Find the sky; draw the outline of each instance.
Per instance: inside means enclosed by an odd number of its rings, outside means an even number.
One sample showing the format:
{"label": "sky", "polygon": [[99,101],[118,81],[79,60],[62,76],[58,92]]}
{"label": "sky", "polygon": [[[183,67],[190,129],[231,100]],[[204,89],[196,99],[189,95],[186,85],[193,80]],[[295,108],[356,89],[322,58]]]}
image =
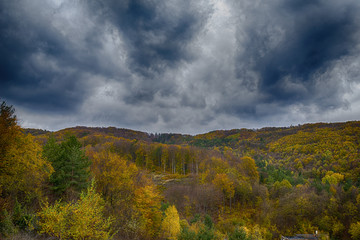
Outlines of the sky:
{"label": "sky", "polygon": [[164,132],[195,134],[222,129],[247,128],[258,128],[272,126],[288,126],[316,122],[337,122],[360,120],[360,0],[146,0],[12,0],[0,0],[0,99],[14,106],[20,125],[24,127],[55,130],[76,126],[108,127],[112,126],[156,133]]}

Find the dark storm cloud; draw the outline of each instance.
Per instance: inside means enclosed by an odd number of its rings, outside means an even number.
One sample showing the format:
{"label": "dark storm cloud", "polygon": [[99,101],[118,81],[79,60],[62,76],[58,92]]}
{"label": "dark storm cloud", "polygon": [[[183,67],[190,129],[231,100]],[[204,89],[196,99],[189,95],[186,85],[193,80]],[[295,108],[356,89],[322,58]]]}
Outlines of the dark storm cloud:
{"label": "dark storm cloud", "polygon": [[[327,1],[323,0],[313,1],[296,1],[276,1],[276,4],[260,4],[257,9],[249,9],[250,25],[246,26],[246,32],[247,40],[245,53],[238,56],[239,65],[238,72],[238,78],[242,77],[244,61],[250,63],[245,66],[251,68],[259,74],[259,83],[258,90],[262,97],[261,101],[276,102],[287,105],[299,102],[313,102],[322,92],[316,86],[319,80],[316,75],[322,74],[332,67],[335,61],[352,54],[357,54],[358,49],[353,49],[359,42],[357,36],[359,32],[359,3],[355,1]],[[328,87],[336,89],[338,85],[329,81]],[[336,96],[328,96],[327,101],[338,100]],[[318,101],[318,105],[327,104]],[[342,103],[332,102],[336,105]]]}
{"label": "dark storm cloud", "polygon": [[61,101],[57,104],[51,104],[52,101],[63,95],[56,91],[52,93],[47,92],[43,95],[41,91],[43,81],[47,81],[48,74],[47,70],[39,72],[29,61],[29,59],[33,53],[40,49],[46,53],[55,54],[63,53],[62,44],[53,36],[40,27],[34,28],[31,22],[26,19],[27,15],[23,15],[23,9],[18,8],[14,2],[6,1],[1,1],[0,36],[1,45],[0,49],[1,55],[1,80],[3,87],[1,91],[1,95],[19,102],[26,102],[30,104],[35,103],[47,109],[48,107],[63,108],[67,108],[71,106],[70,102]]}
{"label": "dark storm cloud", "polygon": [[[96,36],[100,32],[96,28],[86,34],[81,43],[82,48],[72,42],[72,36],[65,36],[54,24],[66,8],[79,7],[75,4],[69,3],[56,7],[39,2],[13,1],[0,1],[1,9],[0,25],[1,81],[4,86],[0,94],[16,103],[23,103],[30,106],[35,104],[39,110],[51,110],[66,111],[75,110],[79,103],[81,103],[87,91],[87,85],[82,85],[84,73],[108,75],[114,74],[103,67],[95,53],[101,44]],[[69,22],[63,24],[77,24]],[[69,34],[76,34],[75,31]]]}
{"label": "dark storm cloud", "polygon": [[109,1],[101,1],[92,3],[90,7],[94,13],[98,13],[101,8],[100,14],[102,19],[111,23],[113,27],[120,31],[122,38],[126,45],[129,69],[138,76],[135,82],[132,78],[128,84],[128,94],[123,99],[129,104],[140,104],[143,102],[153,101],[155,94],[159,93],[164,96],[172,94],[176,94],[176,88],[173,79],[167,79],[163,76],[164,72],[177,68],[184,62],[190,62],[197,54],[189,51],[188,46],[198,34],[210,13],[209,6],[201,9],[192,1],[146,1],[142,0],[122,1]]}
{"label": "dark storm cloud", "polygon": [[188,50],[187,46],[200,29],[203,22],[205,20],[199,9],[194,9],[190,1],[155,1],[134,0],[130,1],[105,1],[101,3],[105,5],[106,12],[105,17],[109,17],[114,25],[123,32],[127,44],[130,50],[130,67],[145,76],[152,78],[153,74],[165,71],[167,68],[176,66],[179,61],[191,59],[192,55]]}

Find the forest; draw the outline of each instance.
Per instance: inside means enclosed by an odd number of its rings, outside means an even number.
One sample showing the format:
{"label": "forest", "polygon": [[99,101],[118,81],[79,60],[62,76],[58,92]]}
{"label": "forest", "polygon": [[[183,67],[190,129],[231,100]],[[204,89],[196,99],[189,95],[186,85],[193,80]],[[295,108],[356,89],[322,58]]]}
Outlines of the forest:
{"label": "forest", "polygon": [[279,239],[284,236],[319,233],[320,239],[360,239],[360,121],[337,123],[319,123],[277,128],[219,130],[193,136],[168,133],[149,133],[112,127],[101,128],[75,127],[52,132],[46,130],[21,128],[16,117],[14,107],[3,102],[1,106],[0,123],[0,239],[159,239],[180,240],[243,239]]}

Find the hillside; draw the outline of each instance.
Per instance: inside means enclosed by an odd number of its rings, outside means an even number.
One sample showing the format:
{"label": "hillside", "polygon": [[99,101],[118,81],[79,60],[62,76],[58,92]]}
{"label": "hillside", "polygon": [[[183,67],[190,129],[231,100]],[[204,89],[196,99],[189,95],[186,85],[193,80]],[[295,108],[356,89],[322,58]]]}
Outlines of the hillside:
{"label": "hillside", "polygon": [[[152,146],[159,144],[197,147],[203,149],[215,149],[220,152],[231,151],[234,155],[245,156],[249,156],[255,159],[258,167],[269,164],[270,161],[272,166],[279,167],[303,174],[310,178],[321,178],[325,176],[327,171],[334,171],[344,174],[347,179],[357,182],[360,171],[359,157],[360,129],[360,122],[357,121],[342,123],[321,123],[300,125],[293,127],[250,129],[219,130],[194,136],[188,135],[166,133],[164,134],[151,134],[143,132],[126,129],[121,129],[112,127],[102,128],[77,127],[65,129],[52,133],[56,138],[60,139],[67,135],[73,135],[83,140],[85,145],[93,141],[97,141],[101,142],[103,138],[113,137],[113,139],[120,138],[127,142],[131,141],[140,141],[147,145]],[[50,132],[25,128],[25,132],[30,133],[43,141],[49,136]]]}

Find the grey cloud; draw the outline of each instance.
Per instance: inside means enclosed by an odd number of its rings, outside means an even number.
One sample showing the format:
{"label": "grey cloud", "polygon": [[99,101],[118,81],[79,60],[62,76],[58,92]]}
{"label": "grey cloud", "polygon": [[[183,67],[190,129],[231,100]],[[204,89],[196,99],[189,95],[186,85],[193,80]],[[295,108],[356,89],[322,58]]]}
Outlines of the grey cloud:
{"label": "grey cloud", "polygon": [[[191,133],[210,130],[284,124],[296,124],[300,121],[315,121],[324,116],[338,120],[336,113],[351,116],[350,111],[357,112],[358,93],[360,56],[360,3],[355,0],[336,1],[332,0],[278,0],[270,1],[232,0],[210,1],[187,0],[183,1],[172,0],[86,1],[0,1],[0,95],[16,106],[38,126],[42,115],[46,126],[57,125],[112,125],[150,131],[175,131]],[[23,121],[30,127],[31,120]],[[45,115],[55,115],[56,119]]]}
{"label": "grey cloud", "polygon": [[[65,21],[62,16],[57,16],[67,10],[77,6],[72,5],[59,7],[52,6],[46,2],[33,1],[29,2],[23,1],[1,1],[2,16],[0,20],[1,44],[0,48],[1,54],[1,81],[6,87],[2,89],[1,94],[7,98],[12,99],[16,102],[31,106],[35,105],[38,109],[46,111],[52,110],[67,111],[72,109],[76,110],[77,106],[82,100],[87,91],[85,87],[80,83],[84,83],[84,73],[94,72],[99,73],[99,65],[96,60],[96,55],[92,54],[84,48],[80,48],[74,45],[71,41],[72,36],[66,36],[61,31],[66,29],[54,26],[61,21]],[[90,48],[96,49],[96,45],[86,46]],[[69,23],[63,22],[64,26]],[[81,43],[87,45],[85,41]]]}
{"label": "grey cloud", "polygon": [[[275,4],[269,6],[268,3],[260,4],[260,9],[256,9],[256,13],[261,15],[249,16],[251,25],[246,26],[247,41],[238,44],[246,44],[245,53],[238,56],[239,66],[238,71],[243,71],[242,63],[249,62],[245,66],[253,69],[260,74],[260,80],[259,91],[266,96],[266,101],[272,101],[290,104],[300,101],[312,100],[317,94],[315,87],[317,82],[316,75],[326,72],[333,65],[333,61],[338,60],[358,50],[353,48],[360,41],[355,37],[359,30],[358,14],[360,5],[355,1],[343,1],[339,4],[334,1],[322,1],[279,1]],[[276,37],[280,38],[275,46],[271,46]],[[299,86],[294,88],[289,87],[288,84]],[[249,13],[253,13],[253,8]]]}
{"label": "grey cloud", "polygon": [[109,19],[115,26],[122,31],[129,47],[131,60],[130,67],[147,77],[152,77],[152,74],[164,71],[166,68],[176,66],[176,63],[182,60],[187,60],[191,59],[191,53],[187,51],[187,45],[193,38],[199,30],[204,20],[204,16],[199,9],[191,9],[196,6],[189,1],[183,1],[180,3],[176,1],[151,1],[136,0],[132,1],[103,1]]}

